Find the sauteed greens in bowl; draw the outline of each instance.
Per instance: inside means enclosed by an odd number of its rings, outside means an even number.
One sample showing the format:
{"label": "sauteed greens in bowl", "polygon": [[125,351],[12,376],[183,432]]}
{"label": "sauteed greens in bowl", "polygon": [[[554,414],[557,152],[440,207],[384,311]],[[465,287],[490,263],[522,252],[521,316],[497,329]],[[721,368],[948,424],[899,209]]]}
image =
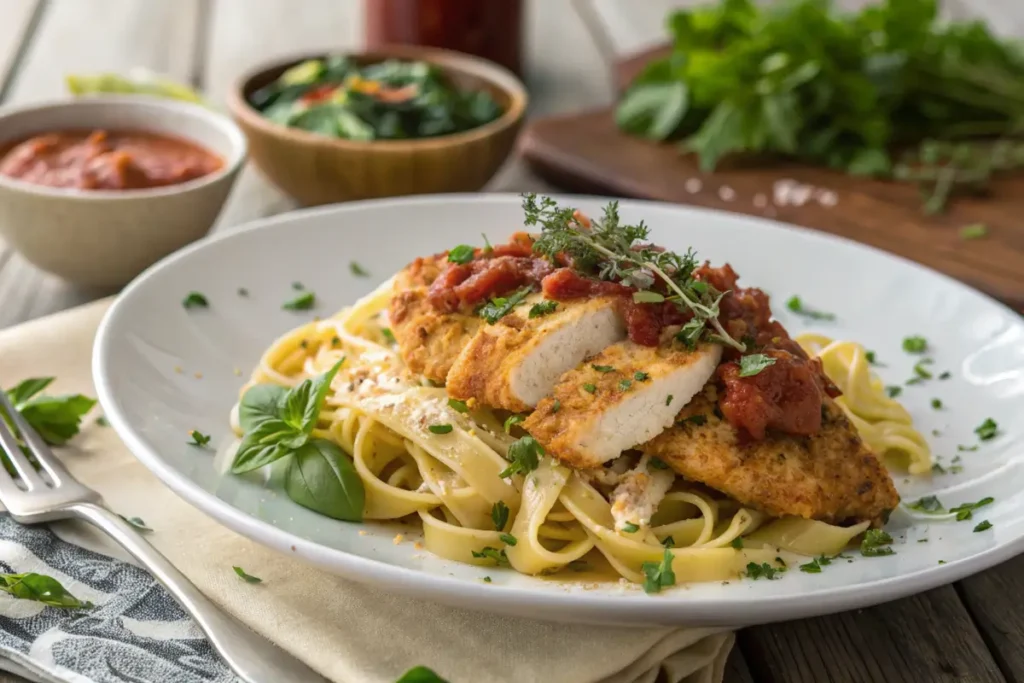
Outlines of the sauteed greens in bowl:
{"label": "sauteed greens in bowl", "polygon": [[410,139],[436,137],[474,129],[500,117],[503,109],[487,90],[462,91],[453,86],[438,67],[426,62],[391,59],[368,65],[360,65],[348,57],[332,56],[324,59],[311,59],[290,68],[274,81],[250,94],[249,101],[265,118],[282,125],[337,138],[361,141]]}

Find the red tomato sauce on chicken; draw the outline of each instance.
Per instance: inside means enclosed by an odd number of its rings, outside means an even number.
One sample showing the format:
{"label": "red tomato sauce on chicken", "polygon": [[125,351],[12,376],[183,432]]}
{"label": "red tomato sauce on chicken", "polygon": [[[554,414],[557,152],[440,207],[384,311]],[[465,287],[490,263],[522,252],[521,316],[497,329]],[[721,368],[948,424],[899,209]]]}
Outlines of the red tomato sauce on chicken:
{"label": "red tomato sauce on chicken", "polygon": [[[763,440],[771,431],[810,437],[821,429],[823,400],[840,395],[838,388],[827,378],[818,359],[810,359],[779,322],[772,320],[769,296],[760,289],[739,287],[737,273],[727,264],[715,269],[706,264],[694,271],[694,277],[727,294],[720,301],[718,321],[733,339],[741,341],[747,348],[745,353],[727,345],[715,376],[719,390],[719,410],[744,440]],[[561,301],[603,296],[613,296],[626,323],[629,339],[639,345],[658,346],[664,328],[683,325],[693,316],[672,302],[638,303],[633,300],[635,289],[614,281],[596,279],[577,273],[562,258],[555,264],[532,253],[532,239],[525,233],[517,233],[509,244],[475,251],[473,260],[463,264],[450,263],[430,287],[429,298],[435,308],[448,312],[475,306],[525,286],[540,288],[546,298]],[[740,358],[756,352],[771,359],[757,374],[741,377]]]}
{"label": "red tomato sauce on chicken", "polygon": [[0,160],[0,174],[47,187],[92,190],[125,190],[153,188],[179,184],[211,174],[222,168],[223,162],[220,157],[191,142],[167,136],[134,131],[74,130],[42,134],[19,142],[10,147]]}

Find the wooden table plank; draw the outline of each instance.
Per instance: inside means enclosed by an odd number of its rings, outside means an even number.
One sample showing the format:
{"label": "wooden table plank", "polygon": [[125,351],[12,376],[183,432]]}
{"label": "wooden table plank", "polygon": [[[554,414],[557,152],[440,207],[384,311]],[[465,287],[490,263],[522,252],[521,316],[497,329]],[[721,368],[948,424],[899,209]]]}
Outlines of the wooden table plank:
{"label": "wooden table plank", "polygon": [[[192,58],[196,51],[197,23],[201,13],[201,0],[76,0],[72,2],[47,2],[33,36],[11,81],[4,104],[16,104],[58,98],[65,95],[64,78],[67,73],[114,70],[122,72],[133,67],[145,67],[186,81],[193,72]],[[43,273],[16,255],[0,255],[0,328],[92,300],[110,292],[76,287],[56,277]],[[4,0],[5,20],[8,0]]]}
{"label": "wooden table plank", "polygon": [[870,608],[823,617],[751,628],[740,634],[741,645],[753,671],[766,683],[952,683],[956,682],[999,683],[1006,681],[953,587],[947,586],[923,594]]}
{"label": "wooden table plank", "polygon": [[968,578],[958,584],[957,589],[1007,680],[1013,683],[1024,683],[1024,613],[1021,609],[1020,598],[1024,593],[1024,556],[1019,556],[988,571]]}

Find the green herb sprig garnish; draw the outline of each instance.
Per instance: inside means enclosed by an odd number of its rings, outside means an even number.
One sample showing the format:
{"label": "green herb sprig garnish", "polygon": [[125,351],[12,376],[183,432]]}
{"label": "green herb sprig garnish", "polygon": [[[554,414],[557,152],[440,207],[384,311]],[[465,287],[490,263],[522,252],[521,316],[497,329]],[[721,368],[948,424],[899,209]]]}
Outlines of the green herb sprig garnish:
{"label": "green herb sprig garnish", "polygon": [[860,547],[861,554],[866,557],[875,557],[895,554],[895,551],[890,547],[893,541],[892,537],[886,532],[880,529],[870,529],[866,532]]}
{"label": "green herb sprig garnish", "polygon": [[[57,446],[64,445],[79,432],[83,417],[95,406],[96,400],[80,394],[69,394],[53,396],[41,393],[54,381],[55,377],[28,378],[6,392],[12,405],[47,444]],[[4,420],[14,433],[18,434],[16,427],[1,407],[0,420]]]}
{"label": "green herb sprig garnish", "polygon": [[753,580],[764,578],[767,580],[775,580],[782,577],[778,576],[787,570],[783,567],[781,568],[772,566],[766,562],[758,564],[753,562],[747,564],[746,572],[746,576]]}
{"label": "green herb sprig garnish", "polygon": [[509,507],[502,501],[498,501],[492,505],[491,518],[496,530],[501,531],[504,529],[509,519],[510,511]]}
{"label": "green herb sprig garnish", "polygon": [[503,479],[516,474],[526,474],[536,469],[539,465],[539,458],[545,454],[543,447],[531,436],[527,435],[520,438],[509,446],[507,453],[507,459],[511,464],[498,475]]}
{"label": "green herb sprig garnish", "polygon": [[488,303],[481,307],[479,314],[488,324],[494,324],[510,313],[528,297],[533,290],[532,286],[525,286],[506,297],[496,297],[491,299]]}
{"label": "green herb sprig garnish", "polygon": [[698,264],[692,250],[683,255],[667,250],[661,250],[648,243],[649,229],[642,221],[635,225],[623,224],[620,220],[617,201],[606,204],[602,219],[591,219],[589,227],[584,226],[573,208],[559,206],[554,199],[525,193],[522,203],[527,226],[541,226],[541,234],[532,247],[535,252],[555,262],[560,254],[571,257],[574,268],[585,275],[618,282],[641,291],[652,291],[657,284],[668,290],[663,299],[694,315],[689,324],[697,329],[696,339],[709,325],[712,331],[707,337],[745,352],[745,345],[731,336],[719,322],[719,305],[724,294],[692,276]]}
{"label": "green herb sprig garnish", "polygon": [[645,592],[649,594],[659,593],[663,588],[674,586],[676,582],[676,577],[672,567],[673,555],[667,546],[664,551],[662,559],[660,563],[652,562],[644,562],[641,567],[641,570],[644,575],[645,579],[643,586]]}
{"label": "green herb sprig garnish", "polygon": [[290,310],[310,310],[315,304],[315,294],[309,291],[305,291],[294,298],[285,302],[282,306],[283,309]]}

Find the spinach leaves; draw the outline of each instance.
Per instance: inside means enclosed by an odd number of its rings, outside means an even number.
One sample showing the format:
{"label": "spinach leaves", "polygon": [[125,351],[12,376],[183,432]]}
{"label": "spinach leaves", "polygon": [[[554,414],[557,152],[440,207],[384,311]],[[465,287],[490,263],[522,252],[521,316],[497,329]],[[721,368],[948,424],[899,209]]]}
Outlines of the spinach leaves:
{"label": "spinach leaves", "polygon": [[296,503],[332,518],[350,521],[361,521],[365,495],[362,482],[351,461],[334,442],[312,436],[332,380],[344,362],[344,358],[324,374],[304,381],[290,390],[276,385],[259,384],[246,391],[239,407],[239,419],[244,435],[232,465],[232,472],[240,474],[264,467],[284,458],[289,458],[284,477],[284,490]]}

